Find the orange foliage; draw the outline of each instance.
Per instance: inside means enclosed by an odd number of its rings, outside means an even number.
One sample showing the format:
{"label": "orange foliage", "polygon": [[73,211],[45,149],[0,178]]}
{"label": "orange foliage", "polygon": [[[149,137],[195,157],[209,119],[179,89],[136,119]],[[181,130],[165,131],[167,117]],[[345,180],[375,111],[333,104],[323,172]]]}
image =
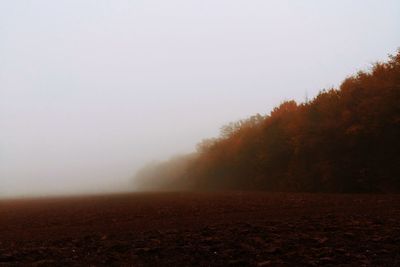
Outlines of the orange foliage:
{"label": "orange foliage", "polygon": [[198,147],[198,155],[185,166],[185,170],[181,177],[175,177],[178,185],[183,178],[191,180],[190,189],[256,189],[288,191],[357,192],[400,191],[400,52],[396,55],[390,56],[388,62],[375,64],[370,72],[360,72],[356,75],[346,79],[339,88],[320,92],[312,101],[298,105],[295,101],[287,101],[272,110],[269,116],[256,115],[248,119],[233,123],[221,128],[221,136],[216,139],[203,141]]}

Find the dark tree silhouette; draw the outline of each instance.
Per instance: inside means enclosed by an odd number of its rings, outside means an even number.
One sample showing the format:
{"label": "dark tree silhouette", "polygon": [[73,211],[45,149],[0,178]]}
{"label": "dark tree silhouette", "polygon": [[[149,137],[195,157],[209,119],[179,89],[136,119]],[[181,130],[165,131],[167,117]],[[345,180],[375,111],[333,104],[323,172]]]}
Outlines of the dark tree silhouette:
{"label": "dark tree silhouette", "polygon": [[[199,144],[197,154],[183,160],[184,164],[178,164],[179,159],[153,166],[153,171],[158,175],[143,179],[143,175],[138,174],[141,180],[150,179],[155,187],[165,188],[164,183],[168,180],[168,189],[200,189],[204,190],[233,189],[250,189],[278,191],[347,192],[400,192],[400,49],[397,54],[389,57],[386,63],[376,63],[369,72],[361,72],[344,80],[340,88],[321,91],[315,98],[305,103],[298,104],[294,101],[287,101],[272,110],[268,116],[257,115],[222,127],[220,138],[206,140]],[[172,179],[168,169],[178,165],[182,166]]]}

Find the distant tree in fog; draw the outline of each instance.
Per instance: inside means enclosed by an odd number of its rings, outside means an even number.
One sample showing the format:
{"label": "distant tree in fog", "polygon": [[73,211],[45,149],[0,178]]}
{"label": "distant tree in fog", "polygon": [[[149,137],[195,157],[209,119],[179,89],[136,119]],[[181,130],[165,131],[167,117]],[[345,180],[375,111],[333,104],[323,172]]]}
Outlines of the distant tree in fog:
{"label": "distant tree in fog", "polygon": [[[362,71],[344,80],[340,87],[322,91],[312,100],[298,104],[294,101],[287,101],[272,110],[268,116],[255,115],[246,120],[231,123],[221,128],[220,138],[205,140],[198,145],[196,156],[182,157],[154,166],[151,183],[162,188],[213,189],[255,189],[287,191],[340,192],[377,192],[400,191],[400,50],[396,55],[390,56],[386,63],[376,63],[369,72]],[[144,177],[143,172],[139,177]]]}

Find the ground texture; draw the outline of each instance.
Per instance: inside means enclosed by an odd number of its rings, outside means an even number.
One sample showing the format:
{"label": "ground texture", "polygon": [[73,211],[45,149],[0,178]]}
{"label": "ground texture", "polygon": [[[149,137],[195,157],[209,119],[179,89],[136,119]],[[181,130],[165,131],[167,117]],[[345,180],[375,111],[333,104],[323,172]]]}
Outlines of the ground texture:
{"label": "ground texture", "polygon": [[383,266],[400,266],[400,195],[340,195],[318,194],[234,193],[144,193],[109,196],[0,201],[0,266],[201,266]]}

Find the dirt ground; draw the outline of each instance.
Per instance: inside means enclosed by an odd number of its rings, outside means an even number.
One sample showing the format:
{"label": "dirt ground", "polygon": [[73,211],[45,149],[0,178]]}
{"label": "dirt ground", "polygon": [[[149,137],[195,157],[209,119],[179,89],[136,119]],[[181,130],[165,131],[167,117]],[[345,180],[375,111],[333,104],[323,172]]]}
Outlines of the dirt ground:
{"label": "dirt ground", "polygon": [[201,266],[391,266],[400,266],[400,195],[363,195],[295,194],[247,192],[225,193],[143,193],[87,197],[10,200],[0,201],[0,266]]}

